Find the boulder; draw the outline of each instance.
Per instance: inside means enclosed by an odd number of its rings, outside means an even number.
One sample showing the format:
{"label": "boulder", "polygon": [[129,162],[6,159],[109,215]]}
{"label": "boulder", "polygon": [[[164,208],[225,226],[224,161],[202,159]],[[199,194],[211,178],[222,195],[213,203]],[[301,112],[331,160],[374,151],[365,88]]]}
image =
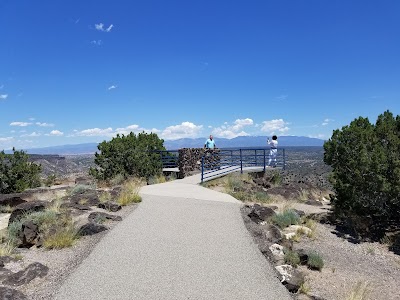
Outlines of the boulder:
{"label": "boulder", "polygon": [[87,190],[80,194],[76,194],[70,197],[70,202],[73,204],[75,204],[87,206],[97,206],[100,202],[97,192],[92,190]]}
{"label": "boulder", "polygon": [[108,202],[98,204],[97,207],[113,212],[115,212],[121,209],[122,207],[116,203],[110,201],[106,201]]}
{"label": "boulder", "polygon": [[300,264],[302,265],[306,265],[308,261],[308,252],[303,249],[300,249],[296,250],[296,251],[299,256],[300,260]]}
{"label": "boulder", "polygon": [[[0,281],[4,280],[6,278],[12,274],[13,273],[9,270],[3,267],[0,267]],[[2,299],[1,296],[0,299]]]}
{"label": "boulder", "polygon": [[276,264],[283,263],[284,261],[284,247],[278,244],[274,244],[269,247],[269,248],[271,255],[269,256],[274,263]]}
{"label": "boulder", "polygon": [[264,207],[257,204],[255,204],[252,209],[252,210],[248,215],[249,218],[254,222],[258,224],[265,221],[270,218],[276,214],[274,210],[268,207]]}
{"label": "boulder", "polygon": [[313,200],[307,200],[305,203],[305,204],[313,206],[323,206],[323,203],[319,202],[321,201]]}
{"label": "boulder", "polygon": [[93,182],[94,181],[90,178],[86,177],[77,177],[75,180],[75,184],[88,185],[92,184]]}
{"label": "boulder", "polygon": [[30,213],[39,211],[43,211],[48,203],[44,201],[30,201],[32,202],[28,202],[22,203],[16,206],[13,212],[11,213],[8,224],[10,224],[16,220],[21,218],[24,215]]}
{"label": "boulder", "polygon": [[24,269],[7,277],[3,282],[4,285],[18,286],[29,283],[29,282],[38,277],[42,278],[42,277],[46,276],[49,270],[48,267],[45,266],[37,262],[36,262],[29,265]]}
{"label": "boulder", "polygon": [[290,292],[295,293],[297,292],[300,287],[304,282],[304,274],[299,271],[291,266],[292,265],[279,265],[281,266],[276,266],[275,268],[278,272],[279,276],[278,276],[280,280]]}
{"label": "boulder", "polygon": [[300,217],[301,217],[305,216],[305,212],[301,210],[295,209],[290,209],[292,210]]}
{"label": "boulder", "polygon": [[94,223],[91,222],[84,225],[79,229],[79,234],[83,236],[93,235],[109,229],[106,226]]}
{"label": "boulder", "polygon": [[23,222],[21,231],[19,233],[19,237],[21,242],[20,247],[29,248],[36,244],[35,243],[39,233],[39,229],[37,225],[32,222],[34,221],[31,220],[30,220]]}
{"label": "boulder", "polygon": [[27,300],[26,296],[22,293],[14,289],[13,289],[6,287],[0,287],[0,299],[5,300]]}
{"label": "boulder", "polygon": [[98,223],[98,220],[105,219],[115,221],[122,221],[122,217],[120,216],[112,215],[102,212],[93,212],[88,216],[88,220],[91,222]]}
{"label": "boulder", "polygon": [[279,243],[282,239],[282,235],[280,230],[277,226],[270,224],[264,224],[266,225],[261,225],[261,229],[262,229],[265,235],[266,240],[272,243]]}
{"label": "boulder", "polygon": [[20,204],[27,202],[27,201],[19,197],[9,197],[11,198],[7,198],[0,200],[0,206],[6,206],[15,207],[19,205]]}

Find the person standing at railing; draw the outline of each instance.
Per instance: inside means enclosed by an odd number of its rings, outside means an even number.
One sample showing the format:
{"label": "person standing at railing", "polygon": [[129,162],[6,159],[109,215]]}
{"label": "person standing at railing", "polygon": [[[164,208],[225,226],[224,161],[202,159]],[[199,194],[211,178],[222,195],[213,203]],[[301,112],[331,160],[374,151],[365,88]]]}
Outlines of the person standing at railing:
{"label": "person standing at railing", "polygon": [[278,144],[277,137],[275,134],[273,137],[272,135],[272,140],[267,139],[267,143],[270,147],[270,152],[269,156],[268,167],[271,167],[271,162],[273,162],[273,167],[276,167],[277,163],[277,148]]}
{"label": "person standing at railing", "polygon": [[212,134],[211,136],[210,134],[209,139],[206,140],[204,147],[205,149],[209,149],[214,150],[216,148],[215,139],[214,141]]}

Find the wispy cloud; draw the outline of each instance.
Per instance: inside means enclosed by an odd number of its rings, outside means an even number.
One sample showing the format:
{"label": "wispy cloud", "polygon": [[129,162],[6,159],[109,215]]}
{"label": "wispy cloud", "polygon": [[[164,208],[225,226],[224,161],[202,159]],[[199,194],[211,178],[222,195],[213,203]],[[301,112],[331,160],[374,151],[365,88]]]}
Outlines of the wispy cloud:
{"label": "wispy cloud", "polygon": [[233,138],[240,136],[248,136],[249,134],[243,130],[246,127],[251,126],[254,124],[253,120],[249,118],[244,118],[246,119],[239,119],[235,120],[233,124],[229,124],[228,122],[224,122],[224,125],[222,125],[213,129],[212,134],[216,136],[230,139]]}
{"label": "wispy cloud", "polygon": [[172,140],[182,138],[193,138],[198,137],[201,132],[203,128],[203,125],[197,125],[191,122],[186,121],[180,124],[166,127],[161,133],[161,137],[168,140]]}
{"label": "wispy cloud", "polygon": [[0,100],[4,100],[8,98],[8,94],[0,94]]}
{"label": "wispy cloud", "polygon": [[50,136],[63,136],[64,134],[64,133],[58,130],[53,130],[47,135]]}
{"label": "wispy cloud", "polygon": [[102,40],[92,40],[90,43],[97,46],[101,46],[103,44]]}
{"label": "wispy cloud", "polygon": [[24,127],[32,125],[32,123],[28,122],[12,122],[11,121],[10,126],[15,126]]}
{"label": "wispy cloud", "polygon": [[106,32],[110,32],[114,26],[112,23],[109,27],[106,28],[104,24],[102,23],[98,23],[100,24],[95,24],[95,29],[99,31]]}
{"label": "wispy cloud", "polygon": [[262,122],[263,126],[262,125],[261,131],[266,132],[269,134],[274,134],[278,132],[283,133],[289,131],[290,128],[286,125],[289,125],[289,123],[284,121],[283,119],[273,119],[275,120],[264,121]]}
{"label": "wispy cloud", "polygon": [[119,86],[113,85],[112,85],[108,87],[108,90],[112,90],[117,88]]}
{"label": "wispy cloud", "polygon": [[320,125],[325,126],[334,121],[333,119],[326,118],[322,123],[322,124]]}
{"label": "wispy cloud", "polygon": [[33,132],[29,134],[24,134],[20,136],[22,137],[37,137],[41,136],[41,134],[36,132]]}
{"label": "wispy cloud", "polygon": [[0,136],[0,142],[8,142],[14,139],[13,137],[9,137],[1,138]]}
{"label": "wispy cloud", "polygon": [[280,95],[274,98],[276,99],[274,100],[279,101],[283,101],[287,99],[288,97],[288,95]]}
{"label": "wispy cloud", "polygon": [[50,123],[46,123],[36,122],[36,125],[42,127],[54,127],[54,124]]}

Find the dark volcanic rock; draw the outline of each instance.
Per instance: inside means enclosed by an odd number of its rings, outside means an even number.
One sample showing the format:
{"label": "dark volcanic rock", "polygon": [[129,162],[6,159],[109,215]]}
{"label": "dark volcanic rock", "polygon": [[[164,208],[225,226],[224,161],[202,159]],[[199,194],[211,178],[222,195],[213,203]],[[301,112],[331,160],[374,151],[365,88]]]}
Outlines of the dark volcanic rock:
{"label": "dark volcanic rock", "polygon": [[3,300],[27,300],[26,296],[22,293],[14,289],[9,288],[5,287],[0,287],[0,299]]}
{"label": "dark volcanic rock", "polygon": [[30,201],[32,202],[28,202],[22,203],[16,206],[9,219],[9,224],[20,218],[25,214],[44,210],[47,204],[47,202],[43,201]]}
{"label": "dark volcanic rock", "polygon": [[22,243],[21,243],[20,247],[25,247],[29,248],[34,245],[38,236],[39,230],[38,225],[34,224],[32,220],[28,220],[30,221],[26,221],[22,224],[22,228],[19,233],[19,237]]}
{"label": "dark volcanic rock", "polygon": [[49,271],[48,267],[45,266],[37,262],[36,262],[27,266],[25,269],[11,275],[6,278],[3,282],[3,284],[15,286],[19,286],[28,283],[37,277],[41,278],[47,275],[48,271]]}
{"label": "dark volcanic rock", "polygon": [[252,211],[248,214],[248,216],[253,222],[258,223],[265,221],[276,214],[274,210],[268,207],[264,207],[257,204],[256,203],[253,207]]}
{"label": "dark volcanic rock", "polygon": [[98,204],[98,207],[112,212],[115,212],[121,209],[123,207],[113,202],[109,201],[107,202]]}
{"label": "dark volcanic rock", "polygon": [[282,266],[277,266],[276,269],[278,272],[279,276],[278,276],[280,280],[290,292],[295,293],[297,292],[300,287],[304,282],[304,274],[302,273],[298,270],[289,265],[280,265]]}
{"label": "dark volcanic rock", "polygon": [[16,259],[12,257],[8,256],[0,256],[0,267],[4,267],[5,264],[14,261],[12,262],[16,261]]}
{"label": "dark volcanic rock", "polygon": [[295,251],[298,253],[300,260],[300,264],[305,265],[307,264],[308,258],[308,253],[303,249],[299,249]]}
{"label": "dark volcanic rock", "polygon": [[262,231],[263,229],[264,235],[264,236],[268,242],[273,243],[279,243],[282,239],[282,235],[280,229],[276,226],[271,224],[268,224],[261,226]]}
{"label": "dark volcanic rock", "polygon": [[74,195],[70,197],[70,201],[72,204],[76,204],[88,206],[97,206],[100,202],[97,192],[92,190],[87,190],[89,191],[84,191],[83,193]]}
{"label": "dark volcanic rock", "polygon": [[0,206],[6,206],[15,207],[19,205],[20,204],[27,202],[27,201],[19,197],[9,197],[11,198],[7,198],[0,200]]}
{"label": "dark volcanic rock", "polygon": [[75,180],[75,184],[88,185],[92,184],[93,182],[93,180],[91,178],[87,177],[77,177]]}
{"label": "dark volcanic rock", "polygon": [[0,267],[0,281],[4,280],[6,278],[12,274],[13,273],[9,270],[3,267]]}
{"label": "dark volcanic rock", "polygon": [[301,210],[295,209],[291,209],[300,217],[301,217],[305,216],[305,212]]}
{"label": "dark volcanic rock", "polygon": [[88,216],[88,220],[91,222],[98,223],[98,220],[104,219],[116,221],[122,221],[122,217],[120,216],[111,215],[103,212],[93,212]]}
{"label": "dark volcanic rock", "polygon": [[97,224],[95,223],[88,223],[84,225],[79,229],[79,231],[80,235],[85,236],[89,235],[93,235],[109,229],[106,226]]}

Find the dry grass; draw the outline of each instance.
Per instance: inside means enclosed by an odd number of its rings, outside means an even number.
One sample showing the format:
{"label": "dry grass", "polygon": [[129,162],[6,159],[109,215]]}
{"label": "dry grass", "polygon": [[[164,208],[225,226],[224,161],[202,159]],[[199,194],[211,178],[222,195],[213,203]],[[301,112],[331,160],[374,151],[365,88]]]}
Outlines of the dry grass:
{"label": "dry grass", "polygon": [[13,210],[13,208],[9,205],[1,205],[0,208],[0,213],[11,213]]}
{"label": "dry grass", "polygon": [[75,241],[79,239],[78,231],[71,223],[70,225],[59,230],[58,230],[53,234],[47,237],[46,238],[43,244],[45,248],[50,249],[59,249],[72,246],[75,242]]}
{"label": "dry grass", "polygon": [[101,203],[105,203],[106,202],[111,201],[112,197],[110,192],[106,191],[102,192],[99,196],[99,200]]}
{"label": "dry grass", "polygon": [[346,300],[366,300],[369,293],[369,285],[367,282],[361,283],[363,282],[358,282],[355,287],[351,290],[350,294],[346,298]]}
{"label": "dry grass", "polygon": [[300,286],[298,292],[302,294],[308,295],[310,292],[311,291],[311,287],[305,282],[303,282]]}
{"label": "dry grass", "polygon": [[137,179],[131,179],[127,181],[126,181],[118,198],[116,202],[121,206],[125,206],[133,203],[137,203],[141,202],[141,196],[139,195],[139,191],[142,186],[145,185],[145,182],[141,180]]}
{"label": "dry grass", "polygon": [[15,248],[14,244],[10,241],[7,241],[7,242],[0,244],[0,256],[11,256],[13,253],[15,249]]}

